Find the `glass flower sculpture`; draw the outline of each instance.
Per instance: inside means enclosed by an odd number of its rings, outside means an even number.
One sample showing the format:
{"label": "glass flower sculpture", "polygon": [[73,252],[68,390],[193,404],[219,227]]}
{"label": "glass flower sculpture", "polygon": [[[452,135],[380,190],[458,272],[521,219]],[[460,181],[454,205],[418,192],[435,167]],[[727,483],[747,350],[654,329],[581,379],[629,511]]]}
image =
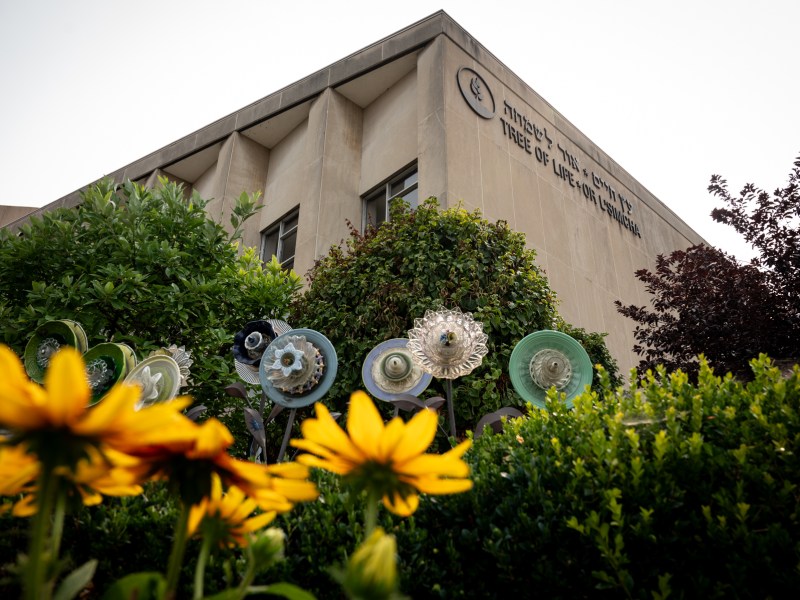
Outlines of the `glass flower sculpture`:
{"label": "glass flower sculpture", "polygon": [[408,331],[408,347],[414,361],[434,377],[442,379],[453,379],[467,375],[480,365],[488,350],[486,344],[488,337],[483,331],[483,323],[475,321],[470,313],[463,313],[458,309],[453,310],[443,309],[436,311],[427,310],[423,318],[415,319],[414,328]]}
{"label": "glass flower sculpture", "polygon": [[194,361],[191,356],[191,351],[187,351],[184,346],[178,346],[174,343],[169,346],[155,351],[150,355],[164,355],[169,356],[175,360],[179,367],[180,379],[179,387],[187,387],[190,375],[190,369]]}
{"label": "glass flower sculpture", "polygon": [[289,335],[282,338],[269,346],[264,356],[268,370],[268,378],[275,388],[289,394],[304,394],[317,386],[323,375],[325,368],[324,358],[318,349],[302,335]]}
{"label": "glass flower sculpture", "polygon": [[163,376],[163,373],[151,373],[150,366],[144,366],[141,371],[135,379],[130,378],[125,381],[135,381],[140,384],[142,390],[139,402],[136,406],[141,406],[148,405],[155,401],[159,394],[159,383]]}
{"label": "glass flower sculpture", "polygon": [[258,367],[262,357],[268,346],[277,336],[272,324],[264,320],[250,321],[238,332],[234,335],[234,343],[232,349],[235,360],[243,364]]}

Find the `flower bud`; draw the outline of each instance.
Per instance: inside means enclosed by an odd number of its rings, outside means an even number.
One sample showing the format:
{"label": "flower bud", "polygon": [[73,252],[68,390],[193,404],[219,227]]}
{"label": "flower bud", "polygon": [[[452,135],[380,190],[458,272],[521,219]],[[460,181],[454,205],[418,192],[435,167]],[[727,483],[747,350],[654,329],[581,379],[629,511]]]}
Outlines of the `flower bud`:
{"label": "flower bud", "polygon": [[285,534],[281,529],[274,527],[270,527],[259,532],[253,535],[251,542],[251,547],[258,570],[263,570],[284,559],[284,550]]}
{"label": "flower bud", "polygon": [[382,528],[376,528],[373,532],[352,555],[347,565],[344,580],[344,588],[349,597],[354,599],[371,600],[387,599],[395,596],[398,581],[396,557],[396,541],[394,536],[385,534]]}

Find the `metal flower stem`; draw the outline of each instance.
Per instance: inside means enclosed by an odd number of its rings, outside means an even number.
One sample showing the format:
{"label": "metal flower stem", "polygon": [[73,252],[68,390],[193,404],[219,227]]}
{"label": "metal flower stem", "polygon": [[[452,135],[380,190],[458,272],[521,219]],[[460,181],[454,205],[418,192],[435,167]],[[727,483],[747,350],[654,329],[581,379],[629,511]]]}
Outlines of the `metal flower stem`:
{"label": "metal flower stem", "polygon": [[456,426],[453,400],[452,379],[447,379],[445,389],[448,408],[448,413],[451,437],[456,438]]}
{"label": "metal flower stem", "polygon": [[294,420],[297,410],[296,408],[292,408],[290,411],[289,417],[285,433],[283,439],[279,454],[276,462],[280,463],[284,456],[288,444],[292,429]]}
{"label": "metal flower stem", "polygon": [[[259,408],[259,413],[261,416],[263,423],[266,401],[267,399],[266,392],[262,390]],[[263,454],[263,463],[268,464],[267,448],[265,443],[262,447],[259,443],[260,447],[261,446]],[[280,458],[277,460],[280,461]]]}

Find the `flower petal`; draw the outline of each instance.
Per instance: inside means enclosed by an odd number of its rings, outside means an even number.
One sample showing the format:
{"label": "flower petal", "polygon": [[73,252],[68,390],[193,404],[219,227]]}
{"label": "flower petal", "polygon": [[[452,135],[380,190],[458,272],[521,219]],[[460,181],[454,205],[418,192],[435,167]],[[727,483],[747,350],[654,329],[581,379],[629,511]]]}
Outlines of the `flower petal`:
{"label": "flower petal", "polygon": [[307,419],[300,425],[304,437],[336,452],[356,463],[362,462],[365,458],[362,452],[355,446],[347,435],[332,418],[328,410],[324,405],[317,403],[315,406],[316,418]]}
{"label": "flower petal", "polygon": [[421,492],[429,494],[451,494],[463,492],[469,490],[473,487],[473,482],[469,479],[442,479],[435,477],[419,477],[414,480],[413,485]]}
{"label": "flower petal", "polygon": [[380,462],[385,463],[389,462],[397,446],[401,440],[406,427],[404,422],[399,417],[395,417],[387,424],[379,441],[376,455],[376,459]]}
{"label": "flower petal", "polygon": [[383,419],[372,400],[362,391],[357,391],[351,395],[347,420],[347,429],[351,440],[361,451],[364,455],[370,458],[375,458],[377,453],[379,440],[381,439],[384,429]]}
{"label": "flower petal", "polygon": [[385,495],[382,500],[385,507],[392,513],[402,517],[409,516],[415,512],[419,503],[419,498],[417,494],[410,494],[404,498],[401,494],[396,492],[391,495]]}
{"label": "flower petal", "polygon": [[431,444],[435,436],[438,420],[437,414],[433,410],[426,409],[418,412],[414,416],[405,426],[402,438],[397,444],[395,449],[392,454],[392,459],[395,464],[401,463],[417,455],[424,453]]}
{"label": "flower petal", "polygon": [[203,518],[206,514],[206,510],[208,503],[208,499],[204,498],[199,504],[194,505],[190,508],[190,512],[188,520],[188,525],[187,534],[192,535],[197,529]]}
{"label": "flower petal", "polygon": [[53,425],[59,427],[75,423],[86,410],[89,404],[91,393],[82,358],[76,350],[70,347],[64,347],[54,355],[45,374],[44,382],[48,397],[48,407],[47,411]]}
{"label": "flower petal", "polygon": [[196,440],[194,451],[187,452],[186,456],[191,459],[202,458],[213,458],[225,452],[225,450],[233,444],[233,437],[227,427],[215,418],[211,417],[200,426]]}
{"label": "flower petal", "polygon": [[424,454],[416,457],[404,463],[396,468],[397,472],[403,475],[417,476],[419,477],[429,475],[459,477],[465,477],[469,475],[469,467],[464,461],[459,458],[450,458],[445,455]]}
{"label": "flower petal", "polygon": [[333,457],[328,460],[323,459],[311,454],[305,454],[297,457],[297,461],[310,467],[316,467],[341,475],[345,475],[349,473],[353,470],[353,464],[337,457]]}

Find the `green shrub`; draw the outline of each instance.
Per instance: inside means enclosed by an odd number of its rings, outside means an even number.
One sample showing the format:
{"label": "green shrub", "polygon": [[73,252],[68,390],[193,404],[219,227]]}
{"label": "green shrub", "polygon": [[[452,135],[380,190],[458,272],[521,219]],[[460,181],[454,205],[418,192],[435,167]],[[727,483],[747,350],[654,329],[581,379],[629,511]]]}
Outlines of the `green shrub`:
{"label": "green shrub", "polygon": [[[101,598],[104,592],[117,580],[130,573],[146,571],[164,572],[167,566],[179,510],[164,481],[147,484],[144,494],[135,497],[105,498],[100,505],[88,507],[80,506],[65,519],[61,555],[65,565],[63,571],[67,572],[91,559],[96,559],[98,563],[91,587],[82,598]],[[0,518],[0,597],[7,598],[22,596],[12,573],[18,553],[26,551],[29,528],[29,519],[14,518],[6,514]],[[194,571],[200,547],[199,540],[193,539],[188,543],[180,581],[179,597],[191,598]],[[205,592],[210,593],[225,588],[226,566],[223,560],[217,559],[208,566]],[[237,548],[226,553],[233,563],[242,555]]]}
{"label": "green shrub", "polygon": [[237,435],[238,455],[246,455],[247,434],[242,420],[241,400],[224,395],[223,386],[238,380],[230,350],[234,334],[248,321],[258,318],[282,318],[299,286],[299,276],[282,270],[276,261],[263,265],[252,247],[237,252],[238,227],[255,212],[256,198],[243,194],[232,208],[232,234],[205,213],[206,201],[196,195],[187,200],[181,186],[164,181],[154,190],[129,182],[116,187],[108,180],[88,188],[79,206],[52,210],[24,225],[17,235],[0,228],[0,340],[21,354],[36,327],[52,319],[71,319],[82,323],[91,345],[107,341],[128,343],[141,359],[157,348],[171,344],[186,347],[193,357],[190,386],[182,391],[208,407],[208,414],[222,417]]}
{"label": "green shrub", "polygon": [[[488,353],[481,366],[470,375],[454,381],[455,409],[459,432],[473,427],[483,415],[504,406],[523,406],[508,377],[508,362],[514,346],[526,335],[541,329],[570,328],[556,314],[556,298],[535,262],[535,251],[526,248],[524,234],[512,231],[504,221],[492,223],[482,219],[479,213],[456,208],[441,211],[432,197],[412,211],[403,201],[393,201],[390,221],[363,234],[353,230],[345,248],[335,247],[311,269],[309,289],[292,305],[291,322],[295,327],[308,327],[324,333],[335,346],[339,361],[338,376],[325,401],[343,413],[351,391],[362,388],[361,369],[365,357],[373,347],[389,338],[406,337],[416,318],[423,317],[427,310],[457,307],[472,314],[488,335]],[[600,363],[615,377],[616,366],[605,348],[601,336],[573,329],[588,346],[592,360]],[[433,381],[427,395],[444,395],[443,381]]]}
{"label": "green shrub", "polygon": [[[466,456],[473,470],[474,490],[453,496],[424,497],[414,517],[402,520],[383,514],[383,526],[397,535],[403,581],[401,590],[412,597],[529,597],[534,592],[546,597],[717,598],[792,598],[800,585],[800,368],[787,380],[764,357],[754,364],[754,380],[747,384],[715,376],[704,363],[698,385],[691,384],[683,373],[648,375],[630,390],[615,389],[604,376],[602,390],[577,398],[574,411],[564,411],[553,397],[549,413],[533,409],[529,417],[510,421],[501,435],[482,435]],[[339,488],[328,474],[320,477],[324,501],[299,506],[285,518],[291,533],[281,576],[307,586],[321,598],[335,597],[325,568],[341,561],[360,535],[360,512],[347,490]]]}

